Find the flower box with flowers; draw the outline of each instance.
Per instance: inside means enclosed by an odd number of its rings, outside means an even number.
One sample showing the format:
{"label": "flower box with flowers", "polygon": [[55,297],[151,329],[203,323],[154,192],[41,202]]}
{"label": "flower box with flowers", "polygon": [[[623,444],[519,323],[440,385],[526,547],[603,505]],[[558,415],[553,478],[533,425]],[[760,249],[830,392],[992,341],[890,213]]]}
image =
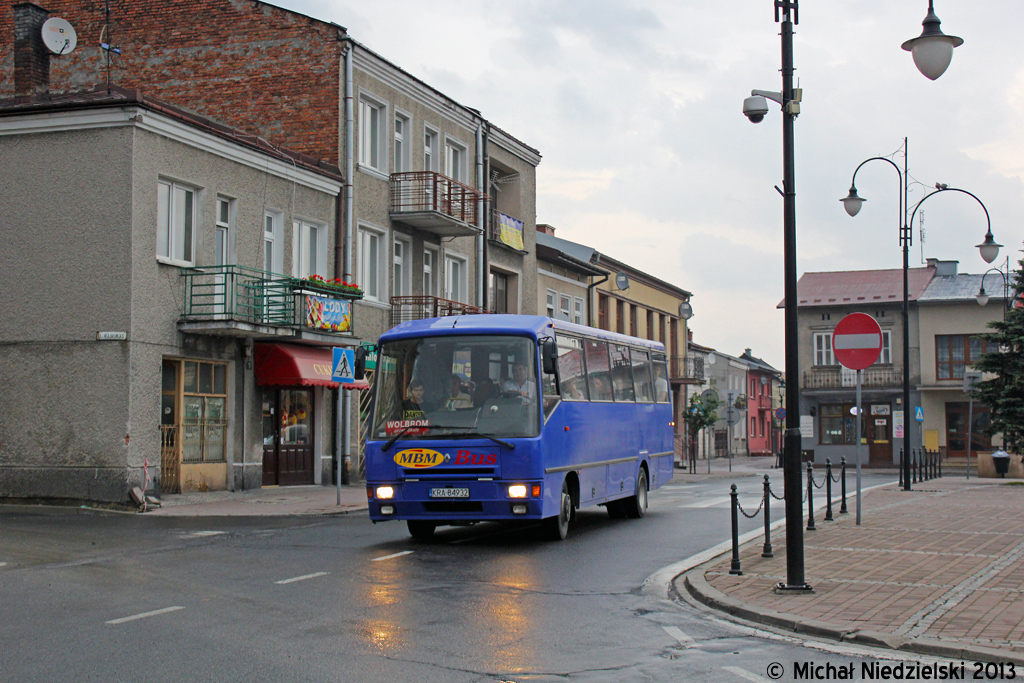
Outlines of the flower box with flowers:
{"label": "flower box with flowers", "polygon": [[300,287],[317,291],[345,297],[358,299],[363,297],[364,293],[362,289],[354,283],[346,282],[339,278],[331,279],[326,279],[318,275],[312,275],[298,281]]}

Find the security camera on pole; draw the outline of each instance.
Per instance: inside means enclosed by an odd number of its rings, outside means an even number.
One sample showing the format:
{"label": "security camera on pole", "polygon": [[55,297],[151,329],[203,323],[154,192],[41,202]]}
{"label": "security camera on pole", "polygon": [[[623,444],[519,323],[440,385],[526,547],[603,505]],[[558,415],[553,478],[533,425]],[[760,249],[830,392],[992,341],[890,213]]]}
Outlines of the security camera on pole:
{"label": "security camera on pole", "polygon": [[880,327],[872,316],[862,313],[854,313],[846,316],[839,322],[833,332],[832,347],[835,357],[842,366],[856,371],[856,469],[856,495],[857,505],[856,524],[861,525],[861,456],[862,448],[861,439],[862,409],[862,370],[877,362],[882,346],[882,333]]}

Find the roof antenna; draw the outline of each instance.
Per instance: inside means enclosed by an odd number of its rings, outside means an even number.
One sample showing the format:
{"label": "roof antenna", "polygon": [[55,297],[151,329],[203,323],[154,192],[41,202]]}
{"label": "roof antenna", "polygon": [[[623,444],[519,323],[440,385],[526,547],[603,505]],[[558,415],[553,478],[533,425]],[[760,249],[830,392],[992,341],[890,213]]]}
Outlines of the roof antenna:
{"label": "roof antenna", "polygon": [[111,52],[121,56],[121,49],[103,41],[106,34],[110,23],[110,1],[106,0],[105,5],[105,23],[100,35],[100,46],[106,53],[106,73],[107,95],[111,93],[110,73],[111,67]]}

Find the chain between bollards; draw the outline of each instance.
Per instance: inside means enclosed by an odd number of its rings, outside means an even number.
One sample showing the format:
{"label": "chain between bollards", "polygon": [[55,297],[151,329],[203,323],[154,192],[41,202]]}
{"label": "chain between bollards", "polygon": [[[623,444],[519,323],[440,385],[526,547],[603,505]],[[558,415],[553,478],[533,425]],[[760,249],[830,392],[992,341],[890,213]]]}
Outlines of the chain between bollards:
{"label": "chain between bollards", "polygon": [[840,514],[846,514],[848,513],[846,497],[846,466],[845,455],[841,459],[841,491],[842,497],[840,510]]}

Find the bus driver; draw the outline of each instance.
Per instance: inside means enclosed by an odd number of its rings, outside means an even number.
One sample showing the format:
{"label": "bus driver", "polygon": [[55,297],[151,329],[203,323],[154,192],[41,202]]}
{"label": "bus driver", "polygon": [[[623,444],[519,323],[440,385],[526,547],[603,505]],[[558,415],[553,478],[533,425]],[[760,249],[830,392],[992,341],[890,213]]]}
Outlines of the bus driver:
{"label": "bus driver", "polygon": [[536,388],[529,378],[526,366],[523,362],[518,361],[513,364],[512,371],[512,377],[505,380],[502,386],[502,392],[513,392],[521,395],[523,404],[528,404],[533,403],[536,399]]}

